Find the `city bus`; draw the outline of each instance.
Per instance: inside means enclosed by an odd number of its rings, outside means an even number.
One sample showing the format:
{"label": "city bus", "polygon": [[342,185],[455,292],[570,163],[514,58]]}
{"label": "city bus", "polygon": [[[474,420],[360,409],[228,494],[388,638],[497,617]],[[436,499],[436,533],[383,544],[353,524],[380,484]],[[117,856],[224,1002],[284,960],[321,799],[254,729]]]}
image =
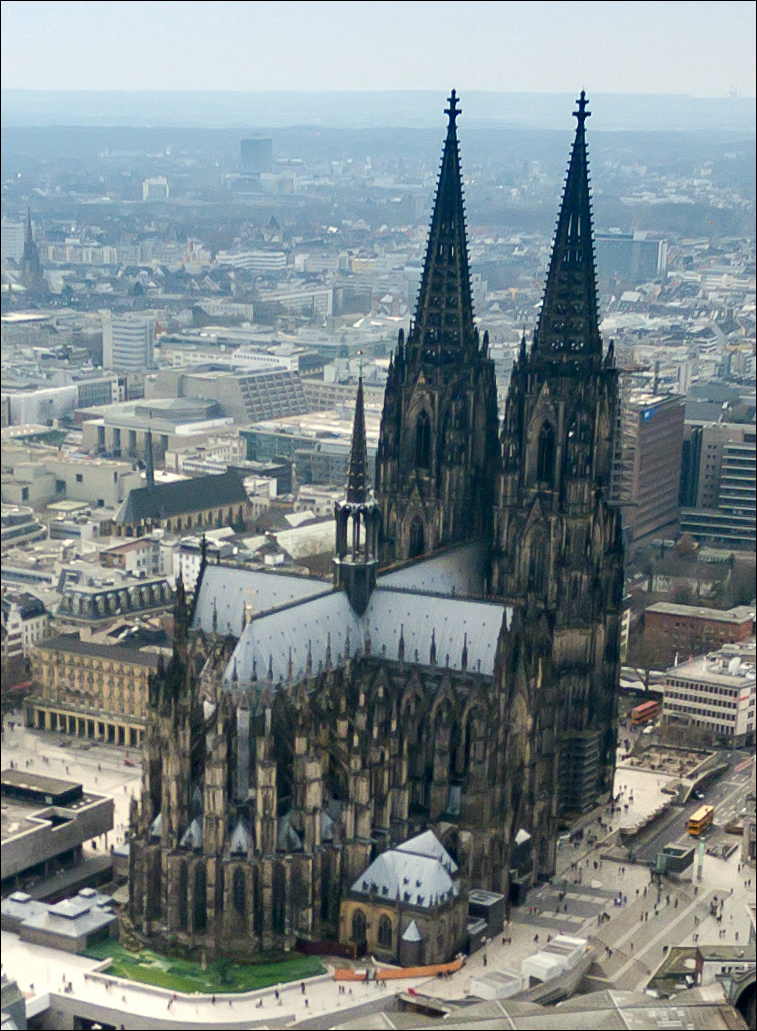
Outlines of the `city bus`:
{"label": "city bus", "polygon": [[660,708],[659,702],[655,700],[651,700],[638,705],[631,710],[631,722],[635,725],[639,725],[647,723],[653,720],[658,716]]}
{"label": "city bus", "polygon": [[690,835],[697,836],[701,835],[713,823],[714,811],[714,807],[710,805],[701,805],[689,818],[687,826],[687,830]]}

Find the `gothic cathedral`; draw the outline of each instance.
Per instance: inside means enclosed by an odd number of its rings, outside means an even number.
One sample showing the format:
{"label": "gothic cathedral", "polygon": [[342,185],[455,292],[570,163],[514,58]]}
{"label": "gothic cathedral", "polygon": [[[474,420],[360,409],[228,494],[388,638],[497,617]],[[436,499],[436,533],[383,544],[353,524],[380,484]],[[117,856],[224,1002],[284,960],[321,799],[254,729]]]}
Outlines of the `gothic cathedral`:
{"label": "gothic cathedral", "polygon": [[[457,130],[458,104],[454,90],[447,109],[448,125],[415,318],[391,358],[372,493],[369,489],[362,381],[358,390],[346,498],[335,510],[334,582],[203,562],[191,607],[179,581],[173,658],[151,681],[141,801],[132,805],[129,914],[136,932],[157,943],[245,955],[306,940],[350,942],[358,954],[367,947],[367,911],[377,913],[383,954],[398,959],[411,941],[414,956],[449,955],[464,944],[463,902],[470,887],[499,891],[516,903],[525,888],[554,873],[557,835],[611,791],[614,768],[623,560],[619,510],[608,501],[618,398],[612,345],[604,352],[599,332],[585,127],[589,113],[581,93],[578,120],[540,317],[530,346],[523,340],[500,429],[493,363],[474,323]],[[412,839],[456,871],[455,885],[435,896],[376,897],[364,873],[386,851]]]}

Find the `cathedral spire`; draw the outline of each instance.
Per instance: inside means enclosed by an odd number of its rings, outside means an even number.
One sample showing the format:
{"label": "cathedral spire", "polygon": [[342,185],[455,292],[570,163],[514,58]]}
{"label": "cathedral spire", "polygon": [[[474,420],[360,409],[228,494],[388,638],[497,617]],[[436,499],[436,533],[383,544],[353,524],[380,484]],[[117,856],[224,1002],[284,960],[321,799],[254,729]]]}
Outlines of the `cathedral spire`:
{"label": "cathedral spire", "polygon": [[456,122],[460,112],[456,92],[452,90],[447,110],[448,125],[416,311],[408,339],[408,349],[416,360],[444,363],[458,359],[461,351],[470,348],[475,340],[461,172]]}
{"label": "cathedral spire", "polygon": [[602,347],[598,324],[598,310],[585,123],[590,114],[585,94],[582,90],[574,115],[578,122],[560,210],[541,311],[533,346],[534,357],[586,356],[601,357]]}
{"label": "cathedral spire", "polygon": [[367,497],[367,448],[365,422],[363,380],[361,371],[359,379],[354,418],[351,449],[349,461],[346,494],[346,499],[348,503],[365,504]]}

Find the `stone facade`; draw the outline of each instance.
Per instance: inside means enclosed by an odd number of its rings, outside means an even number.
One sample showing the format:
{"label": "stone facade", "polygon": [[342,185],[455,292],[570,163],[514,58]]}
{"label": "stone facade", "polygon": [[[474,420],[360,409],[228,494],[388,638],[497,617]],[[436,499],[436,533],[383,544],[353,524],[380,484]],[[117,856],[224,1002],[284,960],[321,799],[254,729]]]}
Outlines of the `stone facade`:
{"label": "stone facade", "polygon": [[598,332],[584,125],[584,96],[542,313],[530,353],[523,342],[499,439],[493,367],[473,325],[453,93],[448,131],[418,308],[406,343],[401,335],[387,385],[374,497],[368,492],[362,388],[357,406],[345,502],[336,507],[335,589],[276,606],[281,576],[251,586],[238,637],[222,568],[201,566],[192,613],[177,584],[174,658],[151,679],[141,802],[133,804],[130,858],[130,913],[137,929],[159,941],[239,954],[293,946],[298,939],[355,941],[350,926],[360,908],[366,921],[364,945],[377,945],[380,924],[387,954],[406,964],[446,955],[460,944],[460,902],[439,902],[435,932],[426,915],[399,925],[400,908],[383,898],[361,899],[355,882],[379,856],[431,830],[457,866],[462,900],[470,886],[516,896],[519,887],[553,875],[558,831],[607,793],[612,785],[622,592],[622,541],[618,510],[607,505],[618,392],[611,347],[605,355]]}
{"label": "stone facade", "polygon": [[135,747],[142,743],[147,705],[149,676],[158,669],[157,655],[121,647],[95,644],[67,635],[42,641],[31,649],[32,691],[25,701],[28,726]]}

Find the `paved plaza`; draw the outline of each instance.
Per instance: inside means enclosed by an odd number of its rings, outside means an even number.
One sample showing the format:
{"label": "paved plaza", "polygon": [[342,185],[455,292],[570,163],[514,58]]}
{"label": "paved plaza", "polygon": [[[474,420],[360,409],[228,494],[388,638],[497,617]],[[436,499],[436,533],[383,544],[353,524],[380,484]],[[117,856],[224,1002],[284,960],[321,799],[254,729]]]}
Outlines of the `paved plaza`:
{"label": "paved plaza", "polygon": [[[469,959],[464,967],[451,977],[406,979],[378,988],[375,983],[339,987],[329,974],[308,980],[303,993],[300,983],[231,996],[175,995],[166,990],[110,977],[99,962],[22,942],[14,933],[2,932],[3,970],[17,981],[30,1002],[52,992],[60,995],[66,982],[72,987],[63,997],[92,1019],[105,1019],[106,1009],[120,1018],[115,1025],[134,1028],[194,1026],[250,1028],[308,1021],[331,1012],[340,1023],[408,988],[437,997],[460,1000],[469,994],[472,977],[501,968],[519,972],[522,959],[540,950],[551,936],[561,933],[588,938],[607,977],[621,990],[641,990],[662,959],[664,946],[749,942],[748,904],[755,891],[745,885],[755,871],[741,868],[739,850],[727,860],[705,856],[701,879],[676,884],[664,879],[659,892],[646,866],[614,862],[602,857],[616,838],[618,827],[632,826],[671,798],[661,789],[674,778],[659,773],[621,767],[616,772],[615,791],[620,812],[601,811],[586,822],[582,840],[560,845],[555,882],[533,888],[522,907],[515,909],[504,940],[498,937]],[[11,758],[20,767],[80,781],[87,790],[112,794],[116,804],[115,831],[108,844],[124,841],[130,798],[139,793],[141,776],[138,753],[129,753],[136,766],[125,766],[126,749],[104,745],[84,751],[60,746],[60,736],[18,727],[5,731],[2,754],[4,768]],[[728,792],[738,796],[740,780]]]}

